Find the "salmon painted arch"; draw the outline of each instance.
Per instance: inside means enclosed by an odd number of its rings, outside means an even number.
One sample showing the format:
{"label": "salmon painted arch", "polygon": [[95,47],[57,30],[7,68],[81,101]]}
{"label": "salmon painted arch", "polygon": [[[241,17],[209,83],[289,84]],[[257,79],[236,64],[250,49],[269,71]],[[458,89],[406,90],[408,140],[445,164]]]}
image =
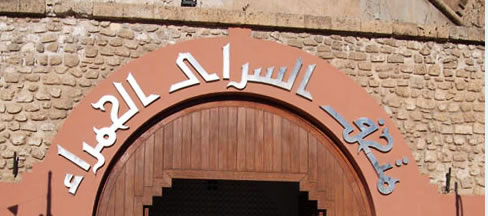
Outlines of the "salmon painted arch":
{"label": "salmon painted arch", "polygon": [[55,137],[44,161],[34,165],[32,172],[25,173],[20,183],[0,183],[0,215],[13,215],[9,209],[15,208],[18,215],[37,215],[46,212],[56,215],[98,215],[97,206],[107,178],[115,164],[137,135],[154,123],[154,118],[185,104],[205,103],[208,98],[222,98],[229,97],[250,98],[280,105],[308,119],[338,146],[361,180],[361,187],[373,215],[459,215],[459,199],[462,201],[464,215],[484,215],[484,196],[460,196],[438,193],[437,186],[429,184],[428,178],[420,174],[410,149],[392,120],[367,92],[346,75],[323,60],[297,49],[268,41],[252,39],[248,29],[231,28],[228,37],[201,39],[183,42],[157,50],[127,64],[97,85],[72,111]]}

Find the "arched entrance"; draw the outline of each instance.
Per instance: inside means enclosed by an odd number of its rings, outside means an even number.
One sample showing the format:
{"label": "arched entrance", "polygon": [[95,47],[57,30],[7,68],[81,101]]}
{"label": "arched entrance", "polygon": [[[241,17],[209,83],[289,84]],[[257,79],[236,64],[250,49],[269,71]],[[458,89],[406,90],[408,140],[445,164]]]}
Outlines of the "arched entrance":
{"label": "arched entrance", "polygon": [[327,215],[374,215],[371,201],[363,183],[355,168],[334,142],[312,124],[298,115],[287,110],[257,102],[229,100],[203,103],[180,110],[165,118],[152,126],[134,141],[114,164],[102,189],[95,215],[143,215],[143,206],[152,205],[153,197],[164,196],[161,189],[171,187],[173,179],[241,180],[291,182],[299,183],[299,191],[308,192],[308,199],[317,201],[317,209],[327,211]]}
{"label": "arched entrance", "polygon": [[[325,62],[300,50],[271,42],[249,38],[250,30],[230,29],[228,37],[189,41],[155,51],[126,65],[97,85],[72,111],[53,140],[45,160],[34,167],[32,173],[25,173],[20,184],[0,183],[0,192],[16,196],[0,196],[0,215],[10,215],[8,208],[15,207],[19,215],[38,215],[41,211],[56,215],[94,215],[113,202],[113,210],[142,213],[136,209],[151,201],[153,196],[158,196],[164,184],[169,184],[173,178],[212,179],[231,179],[299,182],[301,190],[308,191],[311,199],[318,201],[318,207],[340,215],[350,215],[350,210],[362,214],[387,215],[455,215],[458,196],[439,194],[435,186],[428,184],[428,179],[420,174],[412,155],[400,132],[382,108],[359,86],[344,74]],[[229,128],[236,127],[228,118],[208,130],[209,143],[199,143],[199,151],[193,149],[192,141],[206,139],[207,133],[192,137],[193,126],[203,132],[203,125],[192,125],[194,108],[172,112],[176,107],[215,95],[251,95],[267,101],[274,101],[294,110],[288,111],[274,107],[258,105],[233,105],[237,110],[226,107],[238,116],[240,108],[256,116],[248,120],[258,128],[262,128],[263,143],[253,142],[261,133],[255,133],[240,140],[237,131],[230,135]],[[281,126],[270,130],[279,130],[281,164],[279,170],[263,158],[267,155],[263,149],[258,158],[255,151],[269,143],[266,123],[258,127],[256,117],[261,111],[265,122],[268,113],[281,117]],[[171,166],[165,162],[164,145],[156,146],[166,133],[156,132],[157,128],[166,127],[167,123],[172,125],[174,131],[181,132],[181,137],[171,136],[172,151],[178,150],[182,153],[171,156]],[[301,160],[301,145],[295,146],[301,140],[300,135],[316,142],[316,168],[299,162],[311,160],[313,154],[307,155],[307,160]],[[482,215],[483,209],[478,208],[485,201],[483,196],[462,196],[464,215]],[[162,112],[167,117],[144,134],[139,133]],[[229,148],[236,152],[235,162],[219,163],[221,157],[228,160]],[[214,157],[201,153],[203,144],[214,147]],[[219,136],[210,143],[210,132],[228,131],[227,136]],[[131,173],[143,181],[126,181],[125,175]],[[228,144],[229,138],[238,139],[237,145],[220,145],[220,142]],[[311,181],[309,171],[317,169],[315,182]],[[247,157],[247,152],[255,152],[254,161]],[[313,125],[300,118],[297,114],[306,116]],[[202,162],[191,161],[194,155]],[[200,113],[200,124],[205,114]],[[219,160],[211,164],[210,158]],[[371,197],[369,204],[363,199]],[[363,182],[356,173],[361,173]],[[336,181],[336,187],[329,188]],[[208,121],[215,120],[210,118],[210,107]],[[243,157],[238,152],[246,152]],[[154,157],[157,152],[162,157]],[[132,138],[139,135],[135,142]],[[104,186],[102,197],[100,190]]]}

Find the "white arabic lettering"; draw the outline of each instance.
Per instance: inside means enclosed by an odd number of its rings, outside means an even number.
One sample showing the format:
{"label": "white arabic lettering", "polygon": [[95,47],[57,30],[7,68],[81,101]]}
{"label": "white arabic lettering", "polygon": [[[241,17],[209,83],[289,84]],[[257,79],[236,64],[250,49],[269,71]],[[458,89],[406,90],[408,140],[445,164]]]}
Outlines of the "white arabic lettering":
{"label": "white arabic lettering", "polygon": [[[321,108],[339,123],[344,128],[343,133],[343,139],[349,144],[358,143],[358,152],[363,151],[370,162],[373,166],[379,178],[377,185],[379,192],[385,195],[391,194],[395,187],[395,184],[399,182],[399,179],[395,179],[385,175],[386,171],[392,168],[392,164],[388,163],[380,165],[376,157],[370,149],[373,148],[384,153],[389,152],[392,148],[394,143],[393,139],[388,130],[388,128],[383,129],[381,136],[379,137],[387,141],[387,145],[382,145],[374,141],[364,139],[379,129],[378,125],[370,119],[364,117],[360,118],[354,122],[360,132],[353,136],[350,134],[354,131],[354,127],[350,124],[330,106],[321,106]],[[380,126],[384,126],[384,120],[379,120],[378,123]],[[408,164],[408,159],[405,156],[404,163]]]}
{"label": "white arabic lettering", "polygon": [[[126,123],[139,112],[139,110],[130,96],[121,83],[115,82],[113,84],[129,109],[123,115],[119,116],[119,112],[120,104],[118,99],[112,95],[104,95],[96,102],[92,104],[92,107],[103,112],[105,111],[105,103],[112,103],[110,118],[112,122],[112,126],[104,127],[99,129],[94,127],[93,130],[96,135],[97,145],[94,147],[84,142],[82,144],[82,150],[97,159],[97,161],[93,167],[93,173],[96,174],[98,169],[102,167],[105,163],[105,159],[102,153],[103,148],[113,146],[117,139],[116,131],[120,129],[124,130],[129,128]],[[151,94],[148,96],[144,93],[131,73],[129,73],[127,79],[129,84],[141,103],[146,107],[161,97],[159,95]],[[68,159],[86,171],[89,171],[90,166],[87,162],[76,156],[59,145],[58,146],[58,154]],[[74,181],[72,174],[66,174],[64,182],[65,186],[68,187],[71,194],[75,194],[84,176],[74,176]]]}

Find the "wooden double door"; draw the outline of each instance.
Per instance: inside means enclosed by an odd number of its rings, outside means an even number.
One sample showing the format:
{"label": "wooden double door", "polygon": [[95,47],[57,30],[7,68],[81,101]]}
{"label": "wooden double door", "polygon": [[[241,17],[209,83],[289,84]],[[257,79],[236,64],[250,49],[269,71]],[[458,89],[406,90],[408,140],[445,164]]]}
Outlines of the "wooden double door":
{"label": "wooden double door", "polygon": [[201,179],[279,181],[298,182],[300,190],[308,192],[309,200],[316,200],[318,209],[327,209],[327,215],[364,216],[374,215],[374,210],[363,182],[355,169],[334,142],[324,133],[308,121],[296,114],[285,109],[256,102],[227,100],[203,103],[182,109],[164,118],[153,125],[132,142],[116,163],[111,165],[109,173],[99,195],[95,214],[101,216],[115,216],[144,215],[144,206],[152,205],[153,197],[163,196],[162,187],[171,187],[172,179]]}

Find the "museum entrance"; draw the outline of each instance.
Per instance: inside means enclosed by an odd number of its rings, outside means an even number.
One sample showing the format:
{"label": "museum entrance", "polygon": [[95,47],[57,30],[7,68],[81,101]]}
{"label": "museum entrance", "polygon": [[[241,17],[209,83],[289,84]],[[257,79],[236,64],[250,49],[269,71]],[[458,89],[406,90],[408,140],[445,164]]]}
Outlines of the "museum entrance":
{"label": "museum entrance", "polygon": [[178,109],[155,121],[131,142],[110,167],[110,171],[100,191],[96,215],[196,215],[330,215],[365,216],[374,215],[369,193],[355,166],[335,143],[321,130],[300,114],[299,110],[291,111],[279,105],[254,101],[205,99],[205,102],[187,105],[180,105]]}
{"label": "museum entrance", "polygon": [[[196,215],[217,216],[225,216],[229,215],[238,216],[306,216],[327,215],[325,214],[319,214],[316,201],[310,201],[308,198],[308,193],[299,191],[299,184],[295,182],[248,181],[217,180],[183,179],[174,179],[171,188],[162,188],[163,197],[154,197],[152,206],[145,206],[145,216],[192,216]],[[325,210],[319,212],[325,212]]]}

